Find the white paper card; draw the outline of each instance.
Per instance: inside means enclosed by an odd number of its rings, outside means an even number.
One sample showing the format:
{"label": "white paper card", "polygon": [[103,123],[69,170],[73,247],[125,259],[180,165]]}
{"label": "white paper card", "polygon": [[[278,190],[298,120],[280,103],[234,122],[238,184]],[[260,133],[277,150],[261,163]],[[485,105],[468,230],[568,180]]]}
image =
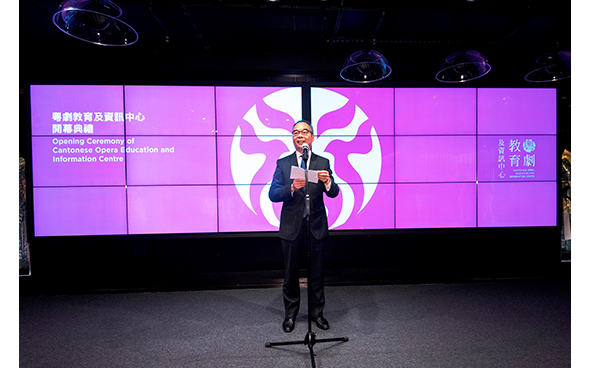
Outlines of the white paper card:
{"label": "white paper card", "polygon": [[[305,177],[305,171],[302,167],[292,166],[291,168],[290,179],[297,179],[301,178],[304,179]],[[308,182],[315,183],[319,182],[318,181],[318,171],[316,170],[308,170]]]}

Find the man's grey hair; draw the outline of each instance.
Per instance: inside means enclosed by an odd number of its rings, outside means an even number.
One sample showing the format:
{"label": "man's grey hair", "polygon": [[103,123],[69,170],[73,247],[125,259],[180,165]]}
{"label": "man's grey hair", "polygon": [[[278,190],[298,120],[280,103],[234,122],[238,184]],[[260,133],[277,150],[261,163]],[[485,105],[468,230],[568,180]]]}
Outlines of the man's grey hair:
{"label": "man's grey hair", "polygon": [[313,128],[309,121],[305,120],[301,119],[303,120],[298,120],[292,127],[292,132],[294,128],[298,123],[299,123],[303,122],[309,125],[310,127],[310,131],[313,135],[314,133]]}

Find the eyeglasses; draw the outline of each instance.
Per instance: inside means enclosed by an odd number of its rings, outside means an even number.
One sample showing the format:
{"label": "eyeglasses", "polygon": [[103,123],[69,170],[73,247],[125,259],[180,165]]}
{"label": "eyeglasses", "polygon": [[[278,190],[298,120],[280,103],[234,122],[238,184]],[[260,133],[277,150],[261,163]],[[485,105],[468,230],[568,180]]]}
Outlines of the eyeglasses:
{"label": "eyeglasses", "polygon": [[309,135],[311,133],[310,130],[306,129],[305,129],[301,131],[295,130],[292,132],[293,136],[297,136],[301,134],[305,136]]}

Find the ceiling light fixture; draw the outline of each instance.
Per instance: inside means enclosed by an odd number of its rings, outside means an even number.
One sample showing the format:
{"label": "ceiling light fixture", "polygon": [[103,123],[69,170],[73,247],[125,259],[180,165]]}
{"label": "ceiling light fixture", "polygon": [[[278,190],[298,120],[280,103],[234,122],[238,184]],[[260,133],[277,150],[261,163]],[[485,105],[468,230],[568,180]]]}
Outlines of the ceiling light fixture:
{"label": "ceiling light fixture", "polygon": [[340,73],[341,78],[347,81],[355,83],[369,83],[381,80],[387,77],[391,74],[392,70],[384,56],[380,53],[374,50],[362,50],[353,53],[347,59],[344,64]]}
{"label": "ceiling light fixture", "polygon": [[435,77],[439,81],[445,83],[462,83],[479,78],[487,74],[492,68],[486,59],[480,52],[473,50],[463,50],[455,53],[447,57]]}
{"label": "ceiling light fixture", "polygon": [[536,83],[549,82],[553,82],[565,79],[571,77],[571,55],[570,51],[558,51],[549,53],[537,58],[536,63],[543,66],[528,73],[525,77],[525,81]]}
{"label": "ceiling light fixture", "polygon": [[131,26],[119,19],[123,12],[120,7],[108,0],[65,0],[59,6],[58,10],[53,16],[53,22],[60,30],[69,35],[80,40],[98,45],[109,46],[128,46],[134,44],[138,39],[138,34]]}

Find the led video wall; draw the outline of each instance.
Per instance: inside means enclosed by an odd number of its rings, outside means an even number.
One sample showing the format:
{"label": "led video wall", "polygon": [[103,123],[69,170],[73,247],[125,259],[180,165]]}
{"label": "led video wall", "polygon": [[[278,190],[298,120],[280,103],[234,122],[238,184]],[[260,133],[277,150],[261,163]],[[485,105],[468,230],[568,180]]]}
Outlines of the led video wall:
{"label": "led video wall", "polygon": [[[268,192],[277,159],[293,152],[292,125],[303,116],[302,88],[298,87],[143,86],[33,85],[31,89],[31,121],[34,236],[254,232],[277,231],[281,204],[269,201]],[[331,230],[344,230],[556,226],[557,216],[556,90],[552,89],[420,88],[310,88],[310,114],[315,133],[312,151],[330,159],[334,176],[341,190],[337,198],[325,200]]]}

